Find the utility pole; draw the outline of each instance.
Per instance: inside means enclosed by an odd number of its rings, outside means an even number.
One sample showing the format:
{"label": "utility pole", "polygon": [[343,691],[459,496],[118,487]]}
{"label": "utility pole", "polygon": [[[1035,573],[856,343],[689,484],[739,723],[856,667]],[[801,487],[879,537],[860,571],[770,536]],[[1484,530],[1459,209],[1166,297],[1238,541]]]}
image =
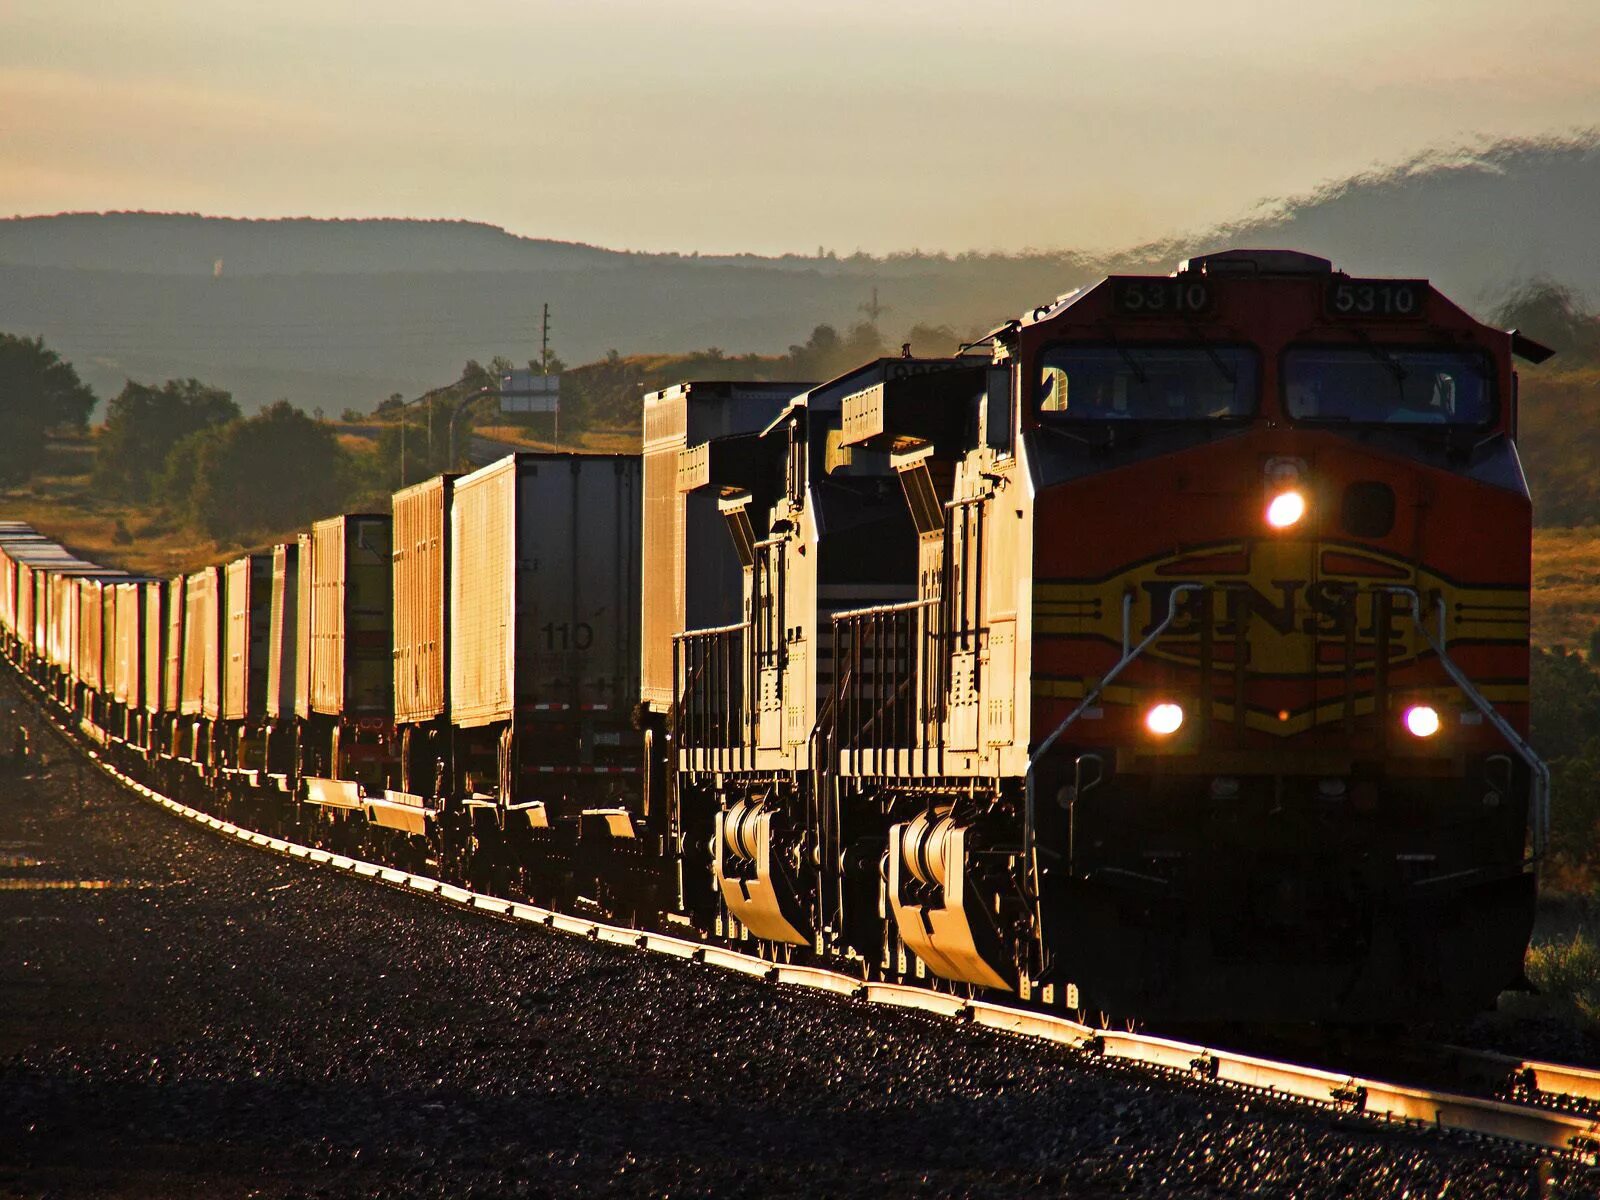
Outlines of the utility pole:
{"label": "utility pole", "polygon": [[541,373],[548,376],[549,351],[548,346],[549,342],[550,312],[548,303],[544,303],[542,307],[541,348]]}
{"label": "utility pole", "polygon": [[[547,377],[549,373],[550,354],[549,350],[550,306],[546,301],[542,307],[541,342],[541,351],[540,364],[542,376]],[[553,440],[559,445],[559,399],[553,415]]]}
{"label": "utility pole", "polygon": [[890,310],[890,306],[880,305],[878,288],[874,286],[870,302],[861,304],[857,307],[866,314],[871,322],[875,325],[882,314]]}

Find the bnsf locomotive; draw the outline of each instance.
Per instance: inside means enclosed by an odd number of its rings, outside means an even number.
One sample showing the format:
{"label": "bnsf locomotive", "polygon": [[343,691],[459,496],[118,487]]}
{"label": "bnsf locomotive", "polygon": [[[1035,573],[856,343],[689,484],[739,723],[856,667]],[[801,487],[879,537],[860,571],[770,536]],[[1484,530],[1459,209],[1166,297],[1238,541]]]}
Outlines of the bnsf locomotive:
{"label": "bnsf locomotive", "polygon": [[691,382],[645,398],[643,456],[524,455],[399,492],[391,513],[336,517],[277,550],[169,581],[136,579],[80,561],[24,526],[0,527],[0,623],[7,653],[123,765],[171,791],[203,792],[242,816],[514,894],[693,928],[771,956],[851,963],[867,974],[1133,1020],[1392,1021],[1480,1009],[1520,979],[1548,818],[1548,773],[1527,744],[1530,500],[1516,454],[1516,356],[1545,357],[1537,342],[1481,325],[1422,280],[1353,278],[1295,251],[1231,251],[1189,260],[1169,277],[1113,276],[1007,323],[955,358],[878,360],[823,384]]}

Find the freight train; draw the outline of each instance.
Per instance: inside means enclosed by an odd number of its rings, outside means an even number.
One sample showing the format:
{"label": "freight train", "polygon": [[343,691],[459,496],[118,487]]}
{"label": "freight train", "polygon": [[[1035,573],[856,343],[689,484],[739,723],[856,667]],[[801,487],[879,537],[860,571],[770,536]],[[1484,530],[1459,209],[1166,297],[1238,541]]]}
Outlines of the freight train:
{"label": "freight train", "polygon": [[743,944],[768,957],[849,964],[865,975],[1126,1020],[1391,1023],[1478,1010],[1520,980],[1548,820],[1549,774],[1528,744],[1530,500],[1516,451],[1516,356],[1540,361],[1546,348],[1476,321],[1424,280],[1355,278],[1298,251],[1231,250],[1188,260],[1169,276],[1112,276],[1010,320],[951,358],[882,358],[824,383],[688,382],[644,398],[642,455],[517,454],[470,474],[441,476],[397,493],[390,512],[333,517],[284,545],[174,579],[144,579],[82,561],[24,525],[0,526],[0,636],[5,654],[121,766],[167,792],[206,800],[249,822],[430,869],[475,886]]}

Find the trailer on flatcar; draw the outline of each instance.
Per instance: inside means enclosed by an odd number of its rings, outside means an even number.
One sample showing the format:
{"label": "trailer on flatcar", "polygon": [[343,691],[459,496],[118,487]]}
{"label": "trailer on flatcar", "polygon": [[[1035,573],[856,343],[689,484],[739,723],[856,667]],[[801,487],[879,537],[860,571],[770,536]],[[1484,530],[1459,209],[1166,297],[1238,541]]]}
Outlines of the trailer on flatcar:
{"label": "trailer on flatcar", "polygon": [[392,520],[389,514],[346,514],[315,523],[309,538],[301,536],[298,561],[297,768],[305,800],[333,820],[364,815],[363,795],[382,793],[392,768]]}
{"label": "trailer on flatcar", "polygon": [[[639,905],[665,859],[662,844],[639,823],[640,741],[632,721],[639,680],[638,606],[641,502],[639,456],[516,453],[455,481],[450,539],[450,721],[454,735],[451,790],[491,871],[516,871],[545,894],[595,896],[595,890],[626,892]],[[610,879],[601,878],[599,864],[621,864]]]}

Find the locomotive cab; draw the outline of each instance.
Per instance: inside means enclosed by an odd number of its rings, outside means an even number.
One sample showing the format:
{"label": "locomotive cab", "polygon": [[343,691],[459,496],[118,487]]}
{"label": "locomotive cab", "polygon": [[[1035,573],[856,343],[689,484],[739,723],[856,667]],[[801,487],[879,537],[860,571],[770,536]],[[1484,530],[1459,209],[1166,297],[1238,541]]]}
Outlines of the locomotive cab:
{"label": "locomotive cab", "polygon": [[1168,279],[1114,278],[1021,324],[1010,341],[1031,475],[1037,488],[1033,664],[1035,838],[1053,852],[1038,872],[1045,967],[1108,1010],[1209,1016],[1299,1011],[1309,1019],[1371,1019],[1481,1007],[1517,980],[1532,918],[1533,878],[1526,851],[1542,849],[1542,768],[1526,745],[1530,503],[1515,449],[1510,336],[1481,326],[1421,280],[1353,280],[1312,255],[1238,251],[1190,260]]}

